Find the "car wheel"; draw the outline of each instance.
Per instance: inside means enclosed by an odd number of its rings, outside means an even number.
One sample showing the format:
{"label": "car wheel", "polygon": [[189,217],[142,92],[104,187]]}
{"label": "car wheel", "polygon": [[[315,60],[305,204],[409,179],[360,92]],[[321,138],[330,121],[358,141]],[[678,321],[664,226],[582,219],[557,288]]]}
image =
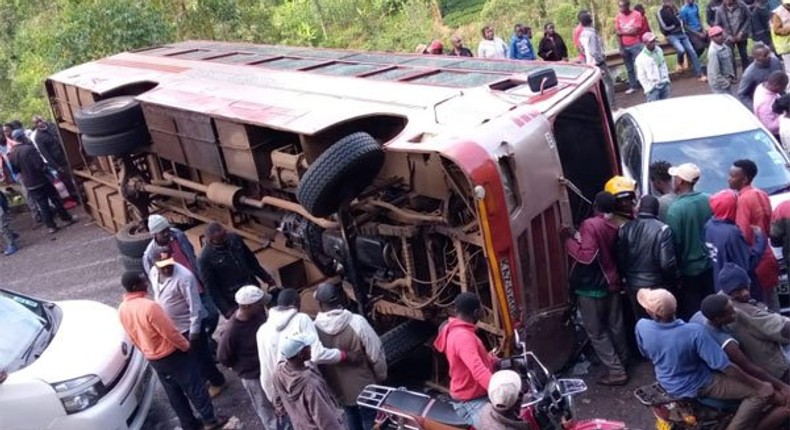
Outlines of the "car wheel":
{"label": "car wheel", "polygon": [[314,161],[305,174],[299,184],[296,195],[299,202],[308,212],[317,217],[325,217],[337,212],[341,205],[350,201],[358,196],[364,189],[370,185],[383,166],[385,155],[384,150],[374,138],[365,132],[356,132],[341,139],[325,151]]}
{"label": "car wheel", "polygon": [[410,355],[410,353],[420,346],[436,332],[435,328],[430,324],[423,321],[413,320],[409,320],[384,333],[381,337],[382,347],[384,351],[388,366],[392,366]]}
{"label": "car wheel", "polygon": [[138,223],[132,223],[124,226],[115,235],[117,247],[122,256],[124,256],[138,259],[142,257],[148,245],[153,237],[148,231],[141,228]]}
{"label": "car wheel", "polygon": [[81,109],[75,113],[74,118],[75,122],[81,133],[93,136],[108,136],[132,129],[144,123],[144,117],[140,103],[131,96],[119,96],[100,101],[90,106]]}
{"label": "car wheel", "polygon": [[120,156],[125,155],[139,151],[150,144],[150,136],[145,125],[139,125],[134,128],[115,134],[106,136],[82,135],[82,143],[85,153],[90,156]]}
{"label": "car wheel", "polygon": [[125,270],[130,271],[137,271],[144,272],[144,267],[143,262],[141,258],[130,257],[125,255],[121,255],[121,262]]}

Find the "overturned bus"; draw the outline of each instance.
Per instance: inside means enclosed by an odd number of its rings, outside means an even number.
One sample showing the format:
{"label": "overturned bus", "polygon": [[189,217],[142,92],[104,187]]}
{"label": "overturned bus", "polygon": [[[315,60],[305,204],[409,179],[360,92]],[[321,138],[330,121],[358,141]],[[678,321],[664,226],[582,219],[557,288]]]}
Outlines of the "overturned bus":
{"label": "overturned bus", "polygon": [[490,347],[507,346],[515,328],[530,347],[556,369],[573,354],[575,334],[569,310],[568,263],[558,232],[562,226],[576,224],[592,212],[588,201],[619,168],[612,121],[599,69],[580,65],[211,42],[191,41],[118,54],[59,72],[46,80],[46,88],[62,140],[89,213],[99,225],[115,233],[124,264],[135,268],[149,239],[144,220],[154,211],[183,226],[198,249],[207,222],[218,221],[244,238],[281,286],[302,289],[304,307],[310,309],[312,287],[329,278],[341,282],[350,298],[380,332],[391,365],[425,344],[451,311],[453,298],[463,290],[478,293],[484,305],[480,335]]}

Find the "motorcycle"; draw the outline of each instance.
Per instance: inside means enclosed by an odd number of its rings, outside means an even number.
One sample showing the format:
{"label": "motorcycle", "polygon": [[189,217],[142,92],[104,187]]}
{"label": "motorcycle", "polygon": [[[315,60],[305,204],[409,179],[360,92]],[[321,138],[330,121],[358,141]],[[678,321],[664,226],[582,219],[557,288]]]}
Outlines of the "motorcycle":
{"label": "motorcycle", "polygon": [[[626,428],[624,423],[599,419],[583,420],[575,420],[573,414],[572,396],[586,391],[587,387],[584,381],[579,379],[560,379],[550,372],[533,353],[528,351],[516,332],[515,341],[517,346],[516,353],[511,358],[501,360],[500,369],[509,369],[518,372],[522,378],[523,398],[521,408],[521,418],[537,430],[620,430]],[[449,401],[406,389],[375,385],[368,385],[357,398],[357,405],[378,411],[375,429],[418,430],[473,430],[474,428],[458,415]]]}
{"label": "motorcycle", "polygon": [[644,405],[649,408],[657,420],[656,425],[656,430],[716,430],[726,428],[738,407],[739,402],[700,398],[698,399],[691,398],[677,399],[673,398],[657,383],[635,389],[634,395]]}

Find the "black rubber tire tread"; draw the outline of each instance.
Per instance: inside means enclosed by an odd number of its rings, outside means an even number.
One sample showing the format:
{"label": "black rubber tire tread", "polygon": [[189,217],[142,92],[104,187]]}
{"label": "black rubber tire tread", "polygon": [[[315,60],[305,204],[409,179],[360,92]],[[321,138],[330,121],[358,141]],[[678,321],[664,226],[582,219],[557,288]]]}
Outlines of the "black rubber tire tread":
{"label": "black rubber tire tread", "polygon": [[152,235],[148,231],[140,232],[136,231],[140,224],[136,223],[132,223],[124,226],[115,235],[117,247],[121,255],[133,258],[140,258],[144,255],[145,250],[152,239]]}
{"label": "black rubber tire tread", "polygon": [[436,333],[436,328],[427,322],[416,320],[409,320],[386,332],[380,337],[388,366],[391,366],[406,358],[412,351],[420,346]]}
{"label": "black rubber tire tread", "polygon": [[363,132],[356,132],[341,139],[321,154],[308,169],[299,184],[296,195],[299,202],[310,214],[319,217],[325,217],[337,212],[341,205],[355,198],[366,188],[371,184],[382,168],[385,158],[385,153],[383,149],[373,137]]}
{"label": "black rubber tire tread", "polygon": [[141,104],[132,96],[122,96],[106,99],[81,109],[75,113],[74,120],[81,133],[93,136],[108,136],[132,129],[144,123],[144,118]]}
{"label": "black rubber tire tread", "polygon": [[305,242],[306,252],[311,261],[319,270],[323,274],[329,277],[337,275],[337,265],[332,257],[325,255],[322,244],[322,237],[323,229],[316,224],[306,220],[307,226],[305,229]]}
{"label": "black rubber tire tread", "polygon": [[125,270],[130,271],[137,271],[144,272],[144,267],[143,262],[141,258],[130,257],[125,255],[121,255],[121,262]]}
{"label": "black rubber tire tread", "polygon": [[138,126],[120,133],[107,136],[82,135],[82,142],[85,153],[90,156],[121,156],[140,151],[141,148],[147,147],[150,143],[150,135],[145,125],[138,125]]}

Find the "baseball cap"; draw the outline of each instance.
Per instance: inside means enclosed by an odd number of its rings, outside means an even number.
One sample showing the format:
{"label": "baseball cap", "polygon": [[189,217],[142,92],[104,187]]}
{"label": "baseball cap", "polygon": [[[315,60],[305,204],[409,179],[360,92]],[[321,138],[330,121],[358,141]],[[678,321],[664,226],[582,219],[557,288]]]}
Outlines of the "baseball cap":
{"label": "baseball cap", "polygon": [[24,130],[20,129],[16,129],[12,131],[11,135],[13,140],[18,140],[24,137],[25,137],[25,135]]}
{"label": "baseball cap", "polygon": [[163,216],[158,214],[154,214],[149,216],[148,221],[148,228],[150,233],[155,234],[159,233],[169,228],[170,224],[168,220]]}
{"label": "baseball cap", "polygon": [[280,354],[287,359],[291,359],[301,352],[304,348],[313,344],[317,339],[313,334],[306,332],[299,332],[286,336],[280,344]]}
{"label": "baseball cap", "polygon": [[723,28],[719,26],[713,26],[708,29],[708,36],[711,37],[722,34],[723,32]]}
{"label": "baseball cap", "polygon": [[267,304],[272,301],[272,296],[257,286],[253,285],[248,285],[240,288],[235,294],[235,300],[238,305],[251,305],[262,301]]}
{"label": "baseball cap", "polygon": [[428,48],[428,52],[434,53],[434,51],[438,51],[440,52],[440,54],[443,49],[443,44],[438,40],[433,40],[430,44]]}
{"label": "baseball cap", "polygon": [[675,297],[667,289],[656,289],[642,288],[638,290],[637,297],[637,301],[643,308],[651,313],[661,317],[668,317],[675,314],[677,307],[677,302]]}
{"label": "baseball cap", "polygon": [[656,40],[656,36],[651,32],[647,32],[643,34],[642,38],[642,42],[645,43],[651,42],[655,40]]}
{"label": "baseball cap", "polygon": [[678,166],[674,166],[669,168],[668,173],[672,176],[676,176],[687,182],[695,182],[701,176],[701,172],[699,168],[696,164],[690,163],[685,163]]}
{"label": "baseball cap", "polygon": [[333,305],[336,304],[340,304],[342,301],[342,295],[340,289],[337,285],[329,283],[322,283],[317,288],[314,296],[316,300],[320,303]]}
{"label": "baseball cap", "polygon": [[520,375],[514,371],[510,370],[501,370],[494,373],[489,381],[488,392],[489,400],[494,408],[499,411],[506,411],[511,409],[521,399],[522,395],[521,391],[522,383]]}
{"label": "baseball cap", "polygon": [[159,260],[154,263],[157,268],[161,268],[174,265],[176,263],[173,257],[168,258],[163,260]]}

